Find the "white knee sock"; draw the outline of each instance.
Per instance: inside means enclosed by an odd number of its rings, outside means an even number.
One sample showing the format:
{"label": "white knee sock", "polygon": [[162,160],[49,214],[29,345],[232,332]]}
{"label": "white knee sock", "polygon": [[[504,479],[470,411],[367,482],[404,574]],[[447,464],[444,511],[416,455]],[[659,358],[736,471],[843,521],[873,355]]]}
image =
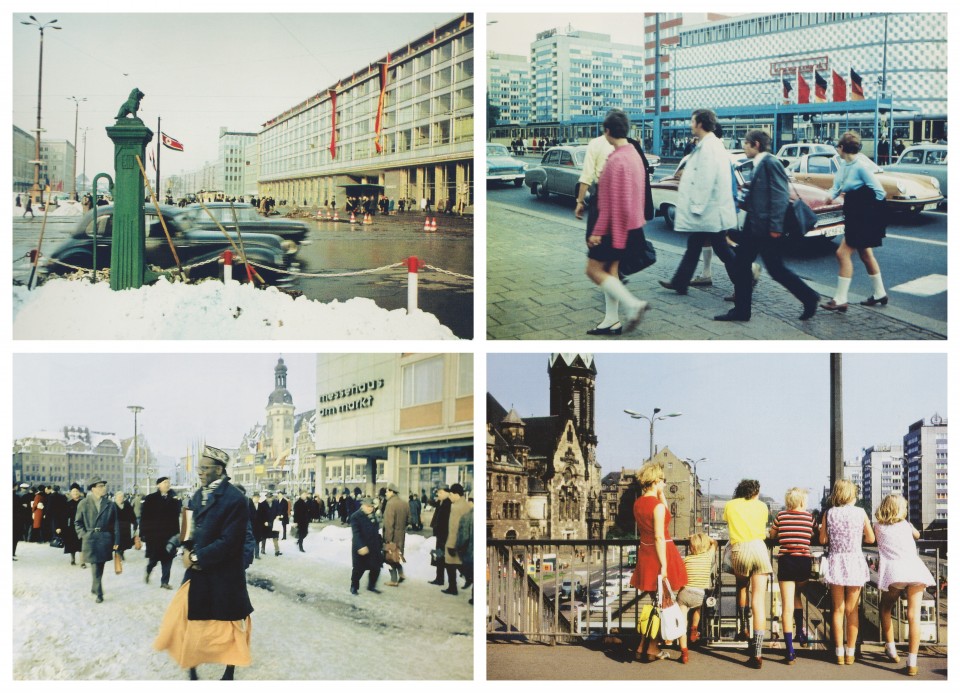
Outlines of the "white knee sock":
{"label": "white knee sock", "polygon": [[918,653],[908,653],[907,662],[908,666],[915,667],[917,666]]}
{"label": "white knee sock", "polygon": [[846,304],[848,301],[848,292],[852,279],[846,277],[838,276],[838,280],[837,289],[834,296],[835,303],[839,305]]}
{"label": "white knee sock", "polygon": [[619,279],[613,276],[609,276],[601,282],[600,286],[604,293],[625,306],[635,307],[640,301],[629,292]]}
{"label": "white knee sock", "polygon": [[854,648],[847,647],[846,649],[845,647],[845,653],[847,657],[851,657],[855,656],[856,647],[852,647]]}
{"label": "white knee sock", "polygon": [[713,249],[708,247],[702,250],[703,271],[701,272],[701,276],[705,278],[712,278],[711,269],[711,263],[713,255]]}
{"label": "white knee sock", "polygon": [[895,643],[891,642],[885,643],[886,652],[892,657],[896,657],[897,655],[896,647]]}
{"label": "white knee sock", "polygon": [[843,657],[844,655],[844,648],[845,647],[841,646],[835,648],[837,657]]}
{"label": "white knee sock", "polygon": [[619,300],[605,291],[603,293],[605,301],[605,315],[603,321],[596,327],[601,328],[607,328],[612,326],[619,321]]}
{"label": "white knee sock", "polygon": [[873,298],[878,300],[886,296],[886,294],[881,275],[879,272],[874,275],[868,275],[871,280],[873,288]]}

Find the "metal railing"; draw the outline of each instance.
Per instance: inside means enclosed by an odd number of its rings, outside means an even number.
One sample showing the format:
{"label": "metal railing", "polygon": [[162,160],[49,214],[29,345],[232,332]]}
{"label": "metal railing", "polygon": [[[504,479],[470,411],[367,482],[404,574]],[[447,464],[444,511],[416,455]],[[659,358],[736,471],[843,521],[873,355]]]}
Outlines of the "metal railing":
{"label": "metal railing", "polygon": [[[486,630],[488,637],[521,638],[549,643],[572,642],[614,634],[638,634],[643,606],[652,603],[652,595],[641,593],[628,585],[636,563],[636,539],[584,540],[487,540],[488,584]],[[734,644],[740,631],[750,629],[750,615],[741,620],[737,612],[737,586],[734,576],[722,566],[726,540],[719,540],[712,571],[714,587],[706,593],[699,628],[704,644],[723,647]],[[812,547],[815,558],[811,579],[803,590],[803,626],[812,647],[831,647],[830,630],[832,606],[829,589],[817,580],[821,547]],[[765,629],[772,643],[782,638],[780,619],[782,609],[794,606],[781,604],[776,572],[768,582]],[[943,542],[918,542],[921,550],[932,549],[933,573],[937,580],[941,574]],[[925,639],[923,644],[941,644],[941,591],[934,590],[935,631],[933,640]],[[879,634],[879,618],[874,611],[866,615],[864,600],[860,599],[861,633],[870,622]],[[688,540],[673,540],[683,556],[690,550]],[[777,558],[771,549],[771,562],[775,567]]]}

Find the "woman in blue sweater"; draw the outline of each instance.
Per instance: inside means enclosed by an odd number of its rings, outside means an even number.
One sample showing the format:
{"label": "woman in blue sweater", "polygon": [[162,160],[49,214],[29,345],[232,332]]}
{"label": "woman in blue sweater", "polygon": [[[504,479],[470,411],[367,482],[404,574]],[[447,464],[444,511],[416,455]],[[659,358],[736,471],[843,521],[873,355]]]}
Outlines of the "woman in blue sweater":
{"label": "woman in blue sweater", "polygon": [[861,143],[858,133],[848,131],[840,137],[837,147],[841,162],[834,184],[828,193],[833,201],[840,193],[844,193],[845,236],[836,254],[839,264],[838,283],[834,298],[820,306],[829,311],[846,312],[848,307],[848,292],[853,274],[852,254],[856,251],[865,265],[873,286],[871,296],[860,304],[867,306],[886,305],[889,299],[884,288],[878,263],[871,248],[880,246],[885,233],[884,204],[886,194],[884,189],[868,166],[869,161],[860,155]]}

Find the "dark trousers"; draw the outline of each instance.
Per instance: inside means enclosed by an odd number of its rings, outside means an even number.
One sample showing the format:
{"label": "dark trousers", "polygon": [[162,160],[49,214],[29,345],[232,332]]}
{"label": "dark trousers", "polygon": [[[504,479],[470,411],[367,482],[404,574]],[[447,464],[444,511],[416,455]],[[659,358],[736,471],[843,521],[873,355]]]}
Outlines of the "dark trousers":
{"label": "dark trousers", "polygon": [[[445,561],[442,557],[437,559],[436,564],[436,576],[435,581],[442,584],[444,580],[445,572]],[[445,537],[441,540],[438,536],[437,541],[437,547],[443,550],[446,540]]]}
{"label": "dark trousers", "polygon": [[308,533],[309,523],[297,523],[298,535],[297,543],[299,548],[303,551],[303,542]]}
{"label": "dark trousers", "polygon": [[391,582],[399,582],[399,579],[404,577],[402,564],[388,564],[388,568],[390,576]]}
{"label": "dark trousers", "polygon": [[146,569],[146,573],[149,575],[159,562],[161,569],[161,584],[169,584],[171,569],[173,558],[169,556],[165,558],[159,558],[152,556],[148,559],[148,563]]}
{"label": "dark trousers", "polygon": [[457,575],[457,571],[460,566],[456,565],[446,565],[446,570],[448,582],[448,590],[454,593],[458,592]]}
{"label": "dark trousers", "polygon": [[92,577],[92,587],[91,592],[97,596],[103,598],[102,579],[104,571],[105,563],[99,562],[93,564],[93,570],[91,571]]}
{"label": "dark trousers", "polygon": [[284,541],[287,537],[287,522],[283,522],[282,525],[282,538]]}
{"label": "dark trousers", "polygon": [[687,246],[684,254],[671,282],[676,289],[685,290],[689,285],[697,266],[703,247],[708,244],[712,247],[718,259],[722,261],[727,269],[728,275],[732,281],[731,266],[735,258],[734,254],[726,239],[726,234],[721,232],[713,233],[694,232],[688,234]]}
{"label": "dark trousers", "polygon": [[782,253],[783,237],[773,238],[768,235],[758,236],[745,234],[738,246],[734,263],[730,271],[735,290],[735,312],[743,317],[749,317],[751,313],[753,286],[752,264],[759,254],[771,278],[779,283],[805,305],[819,301],[820,295],[783,264]]}
{"label": "dark trousers", "polygon": [[[354,565],[351,576],[351,587],[358,590],[361,577],[368,569],[368,568],[355,566]],[[381,568],[378,566],[375,568],[369,568],[368,582],[368,589],[375,589]]]}

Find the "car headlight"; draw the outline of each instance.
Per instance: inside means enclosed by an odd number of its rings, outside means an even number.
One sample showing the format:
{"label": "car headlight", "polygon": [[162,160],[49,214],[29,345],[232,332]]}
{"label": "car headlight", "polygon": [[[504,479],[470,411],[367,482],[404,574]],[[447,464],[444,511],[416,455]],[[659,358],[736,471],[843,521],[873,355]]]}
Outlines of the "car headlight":
{"label": "car headlight", "polygon": [[530,164],[526,163],[523,163],[522,165],[522,169],[524,172],[528,170],[530,168]]}
{"label": "car headlight", "polygon": [[940,188],[940,184],[938,179],[931,177],[930,180],[931,185],[937,189],[939,192]]}
{"label": "car headlight", "polygon": [[296,242],[288,239],[283,239],[280,244],[284,254],[289,255],[295,254],[298,250],[298,246]]}

